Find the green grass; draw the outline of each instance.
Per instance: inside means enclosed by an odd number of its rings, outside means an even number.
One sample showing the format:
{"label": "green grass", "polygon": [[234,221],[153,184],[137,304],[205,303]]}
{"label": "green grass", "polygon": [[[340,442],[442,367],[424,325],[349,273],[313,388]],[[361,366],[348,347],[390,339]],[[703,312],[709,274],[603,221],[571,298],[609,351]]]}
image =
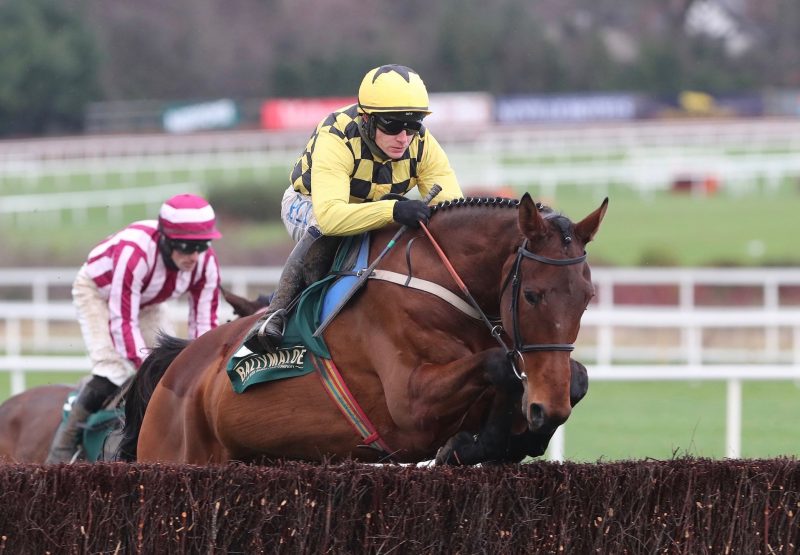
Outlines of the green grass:
{"label": "green grass", "polygon": [[[130,206],[122,210],[118,218],[109,221],[103,209],[89,209],[85,218],[75,218],[71,211],[62,212],[58,221],[51,216],[45,219],[40,216],[31,216],[26,221],[14,223],[8,218],[0,218],[0,235],[4,238],[3,259],[0,264],[7,267],[32,265],[59,266],[73,266],[77,269],[84,260],[89,251],[106,236],[115,232],[131,222],[142,219],[154,219],[157,214],[152,214],[143,206]],[[248,253],[259,253],[276,245],[283,246],[290,241],[283,224],[275,221],[261,224],[235,221],[220,218],[219,226],[223,233],[223,238],[216,241],[214,246],[223,264],[230,263],[247,265]]]}
{"label": "green grass", "polygon": [[[626,188],[615,187],[609,191],[609,207],[600,230],[588,249],[591,262],[620,266],[674,265],[681,266],[738,265],[751,266],[800,264],[800,253],[795,242],[800,229],[796,215],[800,210],[800,192],[785,188],[773,194],[735,196],[722,194],[709,197],[694,197],[690,195],[659,192],[646,199]],[[578,220],[599,206],[603,196],[574,187],[559,189],[555,199],[542,199],[574,220]]]}
{"label": "green grass", "polygon": [[203,185],[212,183],[216,186],[228,186],[247,181],[262,183],[280,183],[286,186],[290,167],[294,160],[287,160],[285,164],[277,164],[273,167],[232,169],[228,168],[210,168],[200,174],[187,170],[175,169],[169,172],[164,172],[152,168],[142,167],[135,173],[122,174],[111,171],[106,174],[95,174],[77,173],[59,177],[46,176],[36,179],[3,177],[0,181],[0,195],[15,195],[42,194],[54,192],[86,191],[156,186],[171,183],[197,183]]}
{"label": "green grass", "polygon": [[[570,460],[587,461],[654,458],[663,460],[686,455],[698,457],[723,458],[725,454],[726,383],[714,381],[693,382],[592,382],[587,397],[578,404],[565,426],[565,457]],[[742,456],[746,458],[768,458],[778,456],[800,456],[800,429],[796,421],[797,408],[800,404],[800,384],[792,382],[744,382],[742,388]]]}
{"label": "green grass", "polygon": [[[609,208],[599,233],[589,248],[590,260],[594,265],[637,266],[781,265],[800,265],[800,251],[795,242],[800,229],[795,216],[800,210],[800,194],[787,188],[773,195],[743,196],[720,195],[707,198],[661,192],[650,198],[644,198],[622,186],[609,190]],[[97,209],[89,210],[87,218],[75,221],[71,212],[64,212],[59,221],[52,217],[31,216],[25,223],[12,223],[9,218],[0,218],[0,225],[9,259],[40,260],[49,265],[77,265],[98,240],[130,221],[152,216],[142,207],[131,207],[123,211],[118,221],[107,222],[104,211]],[[246,253],[289,242],[288,236],[280,225],[243,222],[221,221],[224,238],[216,245],[224,262],[227,253],[237,260],[246,259]],[[559,188],[556,199],[543,198],[537,190],[530,191],[534,197],[545,201],[577,221],[598,206],[602,199],[598,194],[579,187]],[[279,211],[277,206],[263,209]]]}
{"label": "green grass", "polygon": [[[88,374],[88,369],[87,372],[26,372],[25,379],[25,387],[28,389],[44,385],[59,384],[76,384],[80,378]],[[11,386],[11,382],[10,373],[4,371],[0,373],[0,400],[5,400],[10,396]]]}

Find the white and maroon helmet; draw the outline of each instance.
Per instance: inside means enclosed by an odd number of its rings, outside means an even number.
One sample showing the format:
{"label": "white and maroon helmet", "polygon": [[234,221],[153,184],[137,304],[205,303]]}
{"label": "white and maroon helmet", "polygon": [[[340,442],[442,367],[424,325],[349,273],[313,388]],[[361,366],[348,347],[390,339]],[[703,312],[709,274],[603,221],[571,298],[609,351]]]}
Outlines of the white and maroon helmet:
{"label": "white and maroon helmet", "polygon": [[160,228],[164,235],[170,239],[178,239],[188,241],[203,241],[217,239],[223,235],[216,229],[216,222],[214,210],[206,200],[196,195],[190,194],[179,194],[168,199],[160,208],[158,221]]}

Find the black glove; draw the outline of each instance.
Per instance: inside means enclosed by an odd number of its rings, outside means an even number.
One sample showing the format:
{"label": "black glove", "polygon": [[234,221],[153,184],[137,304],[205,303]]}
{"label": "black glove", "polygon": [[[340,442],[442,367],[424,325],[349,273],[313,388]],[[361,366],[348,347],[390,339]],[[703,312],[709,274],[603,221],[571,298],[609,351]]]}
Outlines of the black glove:
{"label": "black glove", "polygon": [[430,209],[428,205],[419,200],[407,200],[405,201],[397,201],[393,209],[393,219],[397,222],[413,228],[419,227],[419,219],[427,223],[430,216]]}

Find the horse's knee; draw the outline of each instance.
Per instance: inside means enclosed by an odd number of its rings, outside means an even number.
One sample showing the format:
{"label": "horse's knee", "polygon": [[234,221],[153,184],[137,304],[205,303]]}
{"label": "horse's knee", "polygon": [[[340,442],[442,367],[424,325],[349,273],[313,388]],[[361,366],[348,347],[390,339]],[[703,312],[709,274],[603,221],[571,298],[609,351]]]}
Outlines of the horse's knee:
{"label": "horse's knee", "polygon": [[570,401],[572,408],[585,396],[588,391],[588,383],[589,383],[587,370],[583,364],[573,359],[570,359],[571,374],[570,385]]}
{"label": "horse's knee", "polygon": [[507,441],[505,437],[497,437],[483,429],[477,436],[465,431],[460,432],[448,440],[437,452],[435,464],[440,465],[472,465],[490,461],[503,462],[503,455]]}

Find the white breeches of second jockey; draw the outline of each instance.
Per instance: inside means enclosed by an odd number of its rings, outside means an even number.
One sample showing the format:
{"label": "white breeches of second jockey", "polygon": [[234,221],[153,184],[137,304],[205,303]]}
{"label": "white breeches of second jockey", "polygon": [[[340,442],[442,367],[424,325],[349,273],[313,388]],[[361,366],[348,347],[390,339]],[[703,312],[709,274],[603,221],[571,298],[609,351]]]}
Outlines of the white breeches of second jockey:
{"label": "white breeches of second jockey", "polygon": [[[109,328],[109,318],[108,301],[101,296],[95,283],[88,275],[84,265],[79,272],[73,284],[72,296],[82,334],[92,366],[91,374],[106,378],[117,386],[121,385],[136,372],[133,363],[115,349]],[[174,336],[174,328],[163,303],[142,308],[139,313],[139,325],[146,345],[150,348],[154,346],[157,333],[160,329]]]}
{"label": "white breeches of second jockey", "polygon": [[283,196],[282,201],[281,218],[287,230],[294,241],[299,242],[305,232],[309,227],[313,226],[318,228],[318,224],[314,214],[310,197],[299,193],[289,186]]}

